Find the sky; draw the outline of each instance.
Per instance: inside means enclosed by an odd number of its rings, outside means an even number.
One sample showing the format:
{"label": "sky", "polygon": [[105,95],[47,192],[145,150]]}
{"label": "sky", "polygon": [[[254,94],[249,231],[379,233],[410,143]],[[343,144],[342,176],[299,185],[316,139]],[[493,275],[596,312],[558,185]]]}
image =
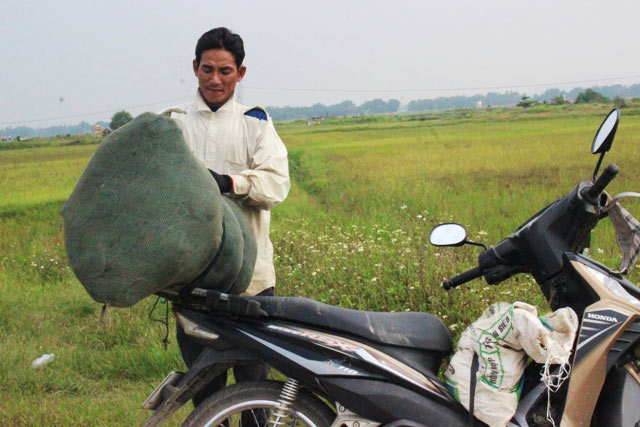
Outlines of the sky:
{"label": "sky", "polygon": [[0,0],[0,128],[24,125],[34,127],[110,120],[114,112],[124,109],[135,115],[145,111],[156,111],[194,99],[197,83],[191,66],[198,37],[211,28],[224,26],[241,35],[245,43],[247,74],[236,90],[238,100],[247,105],[272,106],[309,106],[315,103],[334,104],[349,99],[358,104],[375,98],[398,99],[403,103],[418,99],[513,90],[532,95],[554,86],[566,90],[579,86],[640,83],[639,24],[640,1],[542,0],[531,1],[501,0],[380,1],[376,0],[271,1],[79,0],[60,1]]}

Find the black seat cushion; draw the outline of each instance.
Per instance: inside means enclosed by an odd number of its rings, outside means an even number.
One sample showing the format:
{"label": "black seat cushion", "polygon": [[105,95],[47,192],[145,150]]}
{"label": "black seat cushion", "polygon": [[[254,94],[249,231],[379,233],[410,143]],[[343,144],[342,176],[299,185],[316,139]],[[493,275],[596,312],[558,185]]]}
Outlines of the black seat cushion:
{"label": "black seat cushion", "polygon": [[260,303],[263,310],[267,312],[270,317],[307,324],[338,332],[343,332],[364,338],[373,342],[382,344],[413,348],[447,354],[452,351],[452,340],[447,327],[437,318],[431,314],[414,312],[392,313],[368,312],[342,308],[321,303],[310,299],[291,297],[251,297]]}

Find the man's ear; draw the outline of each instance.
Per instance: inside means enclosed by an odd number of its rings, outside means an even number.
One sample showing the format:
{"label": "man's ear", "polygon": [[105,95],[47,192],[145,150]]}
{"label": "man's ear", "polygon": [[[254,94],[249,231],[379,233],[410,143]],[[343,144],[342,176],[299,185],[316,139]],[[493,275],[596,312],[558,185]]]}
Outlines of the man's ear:
{"label": "man's ear", "polygon": [[198,65],[196,59],[194,59],[193,62],[193,67],[194,73],[197,77],[198,71]]}
{"label": "man's ear", "polygon": [[236,83],[241,81],[243,78],[246,72],[246,66],[242,65],[238,70],[238,77],[236,81]]}

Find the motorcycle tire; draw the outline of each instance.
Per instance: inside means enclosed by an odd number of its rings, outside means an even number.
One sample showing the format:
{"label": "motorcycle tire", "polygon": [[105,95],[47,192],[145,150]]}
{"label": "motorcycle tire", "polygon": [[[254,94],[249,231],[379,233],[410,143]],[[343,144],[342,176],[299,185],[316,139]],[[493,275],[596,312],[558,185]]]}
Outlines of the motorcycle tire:
{"label": "motorcycle tire", "polygon": [[[284,384],[283,382],[270,381],[246,382],[241,382],[225,388],[209,397],[196,408],[185,421],[183,426],[196,427],[204,426],[211,427],[223,426],[228,427],[262,427],[266,425],[271,411],[279,406],[278,399]],[[306,390],[299,390],[298,394],[287,417],[282,421],[289,426],[330,427],[336,415],[324,402]]]}

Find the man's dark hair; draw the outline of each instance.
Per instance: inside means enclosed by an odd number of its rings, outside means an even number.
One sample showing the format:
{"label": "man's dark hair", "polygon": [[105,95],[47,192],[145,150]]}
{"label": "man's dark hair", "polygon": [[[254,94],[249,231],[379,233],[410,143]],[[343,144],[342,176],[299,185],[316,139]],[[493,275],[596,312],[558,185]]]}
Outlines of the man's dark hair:
{"label": "man's dark hair", "polygon": [[212,49],[223,49],[229,51],[233,56],[237,67],[239,68],[242,64],[245,54],[243,42],[242,38],[225,27],[218,27],[220,28],[215,28],[203,34],[198,41],[195,49],[196,61],[197,65],[199,65],[201,60],[201,56],[204,51]]}

